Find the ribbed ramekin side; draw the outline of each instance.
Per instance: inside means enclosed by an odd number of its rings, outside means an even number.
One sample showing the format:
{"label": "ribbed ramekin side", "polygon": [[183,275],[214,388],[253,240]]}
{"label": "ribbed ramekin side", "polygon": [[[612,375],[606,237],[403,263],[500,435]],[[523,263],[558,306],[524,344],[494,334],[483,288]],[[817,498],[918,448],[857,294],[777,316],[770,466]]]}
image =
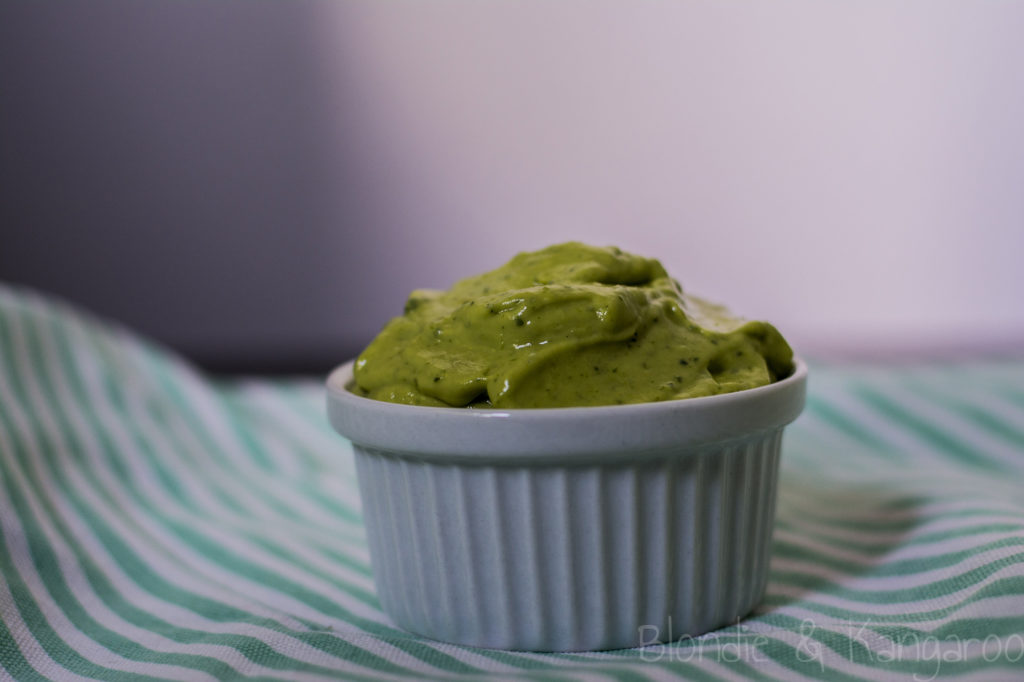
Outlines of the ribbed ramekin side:
{"label": "ribbed ramekin side", "polygon": [[[774,502],[777,486],[781,428],[703,455],[703,465],[708,471],[704,474],[707,502],[703,511],[708,520],[703,525],[705,548],[703,586],[705,597],[698,608],[690,610],[691,619],[683,628],[689,634],[701,633],[724,625],[735,624],[761,600],[766,582],[772,530],[774,523]],[[691,592],[702,592],[700,584],[690,585]]]}
{"label": "ribbed ramekin side", "polygon": [[765,585],[778,463],[779,435],[776,431],[747,441],[697,453],[670,453],[655,459],[595,466],[478,466],[431,463],[355,448],[373,570],[383,608],[399,626],[427,636],[466,645],[525,650],[578,650],[620,648],[699,634],[741,618],[759,601]]}
{"label": "ribbed ramekin side", "polygon": [[757,513],[764,525],[757,534],[758,542],[754,556],[756,569],[750,583],[752,591],[750,602],[751,609],[762,600],[769,577],[769,566],[773,539],[774,521],[776,512],[783,429],[779,428],[772,434],[770,442],[766,444],[763,462],[766,483],[761,490],[763,496],[760,500]]}

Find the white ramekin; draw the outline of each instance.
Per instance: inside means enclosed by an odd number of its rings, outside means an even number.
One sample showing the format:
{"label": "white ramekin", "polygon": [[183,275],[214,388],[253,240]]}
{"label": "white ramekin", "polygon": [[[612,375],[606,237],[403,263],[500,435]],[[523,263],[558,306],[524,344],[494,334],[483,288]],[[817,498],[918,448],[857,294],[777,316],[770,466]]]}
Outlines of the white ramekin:
{"label": "white ramekin", "polygon": [[327,380],[328,414],[333,427],[353,443],[372,565],[381,605],[397,625],[415,633],[456,644],[514,650],[573,651],[632,647],[706,632],[744,617],[761,599],[766,581],[775,506],[782,428],[798,416],[804,404],[808,368],[799,360],[792,376],[768,386],[713,397],[602,407],[500,410],[406,406],[368,399],[351,393],[352,363],[337,368]]}

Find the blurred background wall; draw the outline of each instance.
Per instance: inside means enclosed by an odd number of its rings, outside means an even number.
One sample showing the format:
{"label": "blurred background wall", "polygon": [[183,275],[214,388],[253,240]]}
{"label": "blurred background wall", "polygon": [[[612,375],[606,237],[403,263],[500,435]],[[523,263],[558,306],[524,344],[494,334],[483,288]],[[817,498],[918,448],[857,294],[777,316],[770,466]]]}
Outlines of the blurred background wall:
{"label": "blurred background wall", "polygon": [[805,356],[833,358],[1023,354],[1024,319],[1024,3],[970,1],[709,3],[571,1],[303,2],[97,0],[89,3],[0,1],[0,279],[52,292],[156,337],[216,370],[318,371],[355,353],[401,305],[412,287],[449,285],[456,278],[497,266],[515,252],[569,239],[611,244],[660,258],[688,289],[729,303],[739,312],[773,321]]}

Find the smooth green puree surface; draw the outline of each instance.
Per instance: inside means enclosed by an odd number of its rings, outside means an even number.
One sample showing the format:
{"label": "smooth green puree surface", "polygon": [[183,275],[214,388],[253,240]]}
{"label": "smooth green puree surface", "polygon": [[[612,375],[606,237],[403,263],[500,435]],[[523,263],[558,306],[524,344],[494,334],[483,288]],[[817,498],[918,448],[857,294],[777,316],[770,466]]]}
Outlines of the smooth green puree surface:
{"label": "smooth green puree surface", "polygon": [[419,405],[512,408],[530,408],[638,403],[718,394],[762,386],[789,375],[793,368],[791,347],[771,324],[734,318],[724,308],[684,293],[658,261],[626,253],[615,247],[600,248],[572,242],[520,254],[496,270],[459,281],[449,291],[417,290],[409,296],[403,316],[392,319],[355,361],[355,392],[378,400]]}

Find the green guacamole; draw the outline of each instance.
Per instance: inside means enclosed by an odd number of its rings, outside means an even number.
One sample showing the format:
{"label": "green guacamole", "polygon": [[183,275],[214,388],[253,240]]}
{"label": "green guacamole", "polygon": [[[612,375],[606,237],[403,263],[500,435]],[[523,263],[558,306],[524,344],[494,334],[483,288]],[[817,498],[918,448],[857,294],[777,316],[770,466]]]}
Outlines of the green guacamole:
{"label": "green guacamole", "polygon": [[522,408],[602,405],[647,402],[720,394],[766,385],[792,373],[792,351],[778,331],[768,323],[734,318],[722,307],[684,293],[658,261],[626,253],[615,247],[600,248],[572,242],[518,255],[499,269],[459,281],[449,291],[416,290],[409,296],[403,316],[392,319],[355,361],[355,391],[372,399],[417,405]]}

